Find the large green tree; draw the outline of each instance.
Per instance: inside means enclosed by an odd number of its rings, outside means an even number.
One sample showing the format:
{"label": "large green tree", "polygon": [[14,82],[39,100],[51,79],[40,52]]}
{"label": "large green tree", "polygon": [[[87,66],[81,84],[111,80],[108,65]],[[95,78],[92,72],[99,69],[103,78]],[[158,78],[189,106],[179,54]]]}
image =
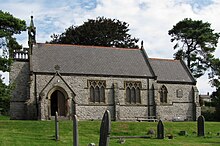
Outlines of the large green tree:
{"label": "large green tree", "polygon": [[[0,10],[0,49],[2,53],[0,55],[0,70],[4,72],[9,71],[10,71],[10,66],[12,62],[12,60],[13,50],[17,50],[21,49],[21,45],[18,44],[16,40],[13,36],[15,34],[20,34],[21,32],[26,30],[26,25],[25,21],[14,17],[14,16],[7,12],[2,12],[4,11]],[[0,76],[0,109],[3,110],[4,113],[6,113],[9,108],[10,88],[10,86],[6,85],[3,83],[1,75]]]}
{"label": "large green tree", "polygon": [[212,101],[214,104],[216,110],[215,113],[215,117],[214,115],[215,120],[220,121],[220,59],[218,58],[216,58],[211,61],[211,72],[209,74],[210,82],[213,87],[215,87],[216,90],[212,93],[211,98],[212,96]]}
{"label": "large green tree", "polygon": [[74,44],[81,45],[92,45],[97,46],[118,47],[133,48],[137,48],[139,47],[135,44],[139,41],[138,40],[137,38],[132,38],[130,34],[127,32],[129,31],[128,26],[130,25],[125,22],[122,22],[116,19],[111,19],[102,17],[98,17],[94,20],[90,19],[86,22],[80,26],[72,26],[68,28],[65,32],[59,35],[60,34],[55,34],[51,35],[52,39],[50,43]]}
{"label": "large green tree", "polygon": [[0,55],[0,70],[5,71],[9,71],[12,60],[11,58],[13,54],[13,50],[16,50],[21,49],[21,45],[18,44],[16,40],[13,36],[15,34],[20,34],[21,32],[26,30],[26,25],[25,21],[14,17],[14,16],[7,12],[2,12],[4,11],[0,10],[0,49],[2,49],[3,54]]}
{"label": "large green tree", "polygon": [[189,18],[185,18],[185,19],[179,22],[175,25],[174,25],[172,29],[168,31],[168,33],[172,38],[171,37],[171,42],[176,42],[175,46],[174,44],[174,49],[178,49],[178,50],[174,55],[176,59],[182,59],[186,61],[188,67],[196,78],[197,78],[203,75],[208,68],[210,67],[210,63],[213,58],[214,60],[214,56],[213,53],[215,50],[217,46],[218,40],[220,33],[214,33],[214,29],[211,29],[211,24],[207,22],[204,22],[200,20],[193,20]]}

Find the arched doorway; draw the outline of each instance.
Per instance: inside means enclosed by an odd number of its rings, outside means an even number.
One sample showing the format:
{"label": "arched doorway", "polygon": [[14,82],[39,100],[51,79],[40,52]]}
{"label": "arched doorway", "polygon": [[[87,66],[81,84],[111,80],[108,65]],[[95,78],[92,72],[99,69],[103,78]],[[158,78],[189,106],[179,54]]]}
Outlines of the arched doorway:
{"label": "arched doorway", "polygon": [[67,105],[66,100],[66,99],[63,93],[59,90],[55,90],[51,95],[50,101],[51,105],[51,116],[55,116],[55,112],[57,111],[59,116],[66,116],[67,111],[66,106],[67,108],[66,103]]}

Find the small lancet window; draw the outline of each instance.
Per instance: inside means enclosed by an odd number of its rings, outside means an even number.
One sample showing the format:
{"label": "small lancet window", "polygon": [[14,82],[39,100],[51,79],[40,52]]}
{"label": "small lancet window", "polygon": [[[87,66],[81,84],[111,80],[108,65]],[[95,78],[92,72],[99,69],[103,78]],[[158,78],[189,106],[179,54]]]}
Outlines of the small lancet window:
{"label": "small lancet window", "polygon": [[167,103],[167,94],[168,92],[166,86],[163,85],[160,89],[159,93],[160,91],[160,102],[163,103]]}

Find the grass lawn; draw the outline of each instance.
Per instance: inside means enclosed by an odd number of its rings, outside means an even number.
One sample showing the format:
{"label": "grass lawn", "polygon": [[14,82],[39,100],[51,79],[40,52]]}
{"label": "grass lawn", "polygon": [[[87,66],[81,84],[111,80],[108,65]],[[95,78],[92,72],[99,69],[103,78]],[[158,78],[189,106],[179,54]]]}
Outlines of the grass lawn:
{"label": "grass lawn", "polygon": [[[55,128],[54,121],[47,121],[13,120],[9,120],[8,117],[0,116],[0,146],[72,146],[72,121],[59,121],[60,131],[60,141],[56,142],[54,138],[55,133],[54,126]],[[170,140],[166,137],[165,139],[161,140],[156,139],[154,134],[152,138],[144,139],[139,138],[133,139],[124,139],[126,140],[124,144],[119,144],[117,139],[110,139],[110,146],[148,146],[168,145],[177,146],[205,146],[220,145],[220,136],[216,134],[220,132],[220,122],[205,122],[205,129],[206,137],[197,137],[197,122],[164,122],[165,131],[165,135],[171,134],[174,135],[174,139]],[[147,130],[154,129],[156,132],[157,123],[151,122],[111,122],[111,136],[129,136],[133,135],[140,136],[147,135]],[[79,121],[79,146],[86,146],[90,143],[94,143],[98,146],[99,136],[100,121]],[[188,132],[188,136],[179,136],[178,133],[183,130]]]}

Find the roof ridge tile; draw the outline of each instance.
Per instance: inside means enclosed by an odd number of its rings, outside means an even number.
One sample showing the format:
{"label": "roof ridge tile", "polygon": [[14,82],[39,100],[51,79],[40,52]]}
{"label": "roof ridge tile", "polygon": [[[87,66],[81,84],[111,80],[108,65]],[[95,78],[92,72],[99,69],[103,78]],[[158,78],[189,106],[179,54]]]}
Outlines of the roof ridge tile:
{"label": "roof ridge tile", "polygon": [[100,46],[87,45],[83,45],[69,44],[57,44],[43,43],[39,43],[37,44],[48,46],[74,46],[82,48],[91,48],[104,49],[108,49],[123,50],[142,50],[139,48],[126,48],[114,47]]}

